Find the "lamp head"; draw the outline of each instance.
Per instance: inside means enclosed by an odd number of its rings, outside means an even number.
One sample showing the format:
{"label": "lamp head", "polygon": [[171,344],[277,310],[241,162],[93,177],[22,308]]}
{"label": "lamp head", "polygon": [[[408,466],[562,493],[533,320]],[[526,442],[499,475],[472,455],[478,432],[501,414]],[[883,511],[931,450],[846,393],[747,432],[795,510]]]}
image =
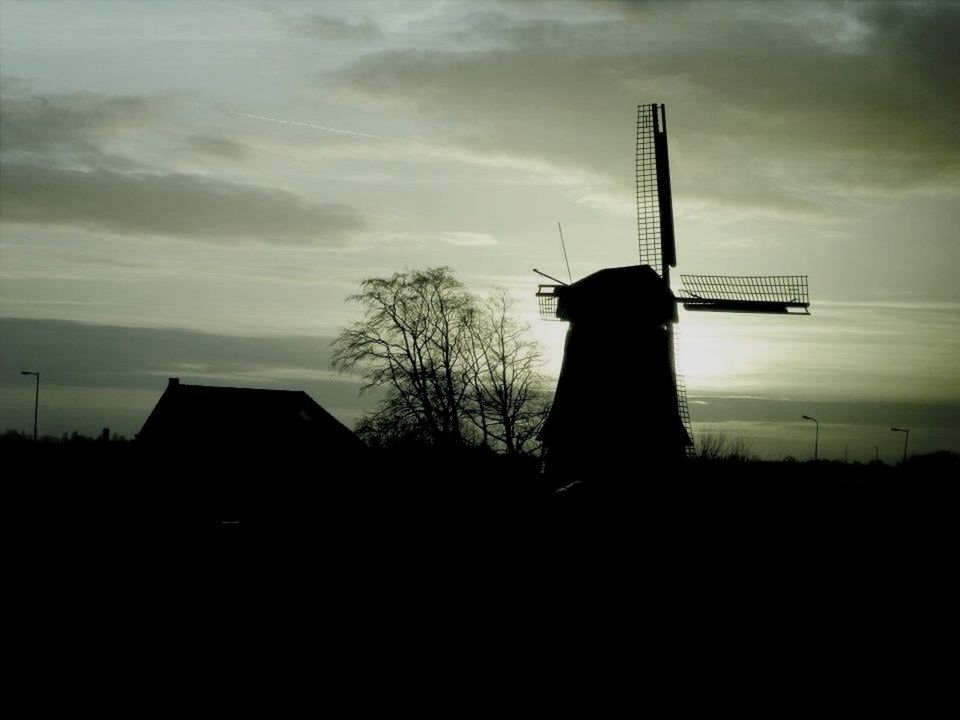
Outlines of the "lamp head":
{"label": "lamp head", "polygon": [[806,415],[803,415],[802,418],[808,420],[810,420],[816,422],[818,421],[814,418]]}

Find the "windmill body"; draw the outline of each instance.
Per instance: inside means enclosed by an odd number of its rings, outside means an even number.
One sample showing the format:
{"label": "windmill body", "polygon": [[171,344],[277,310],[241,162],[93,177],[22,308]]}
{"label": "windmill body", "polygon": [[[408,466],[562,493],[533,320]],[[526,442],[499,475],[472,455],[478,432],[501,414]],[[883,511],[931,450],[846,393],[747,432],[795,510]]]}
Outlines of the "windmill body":
{"label": "windmill body", "polygon": [[558,488],[579,480],[614,486],[644,470],[660,474],[680,464],[693,450],[685,394],[675,370],[673,332],[679,302],[689,311],[809,314],[806,276],[681,276],[684,286],[675,297],[670,287],[669,269],[676,265],[665,113],[662,103],[639,106],[637,129],[637,210],[640,263],[635,266],[603,269],[571,284],[540,285],[537,293],[543,318],[569,322],[562,366],[552,410],[540,435],[544,448],[544,472]]}
{"label": "windmill body", "polygon": [[[660,276],[647,265],[604,269],[570,285],[556,288],[557,318],[570,322],[565,341],[563,365],[550,415],[540,436],[548,450],[545,456],[545,472],[562,485],[587,476],[595,478],[619,478],[637,457],[656,457],[661,464],[681,461],[691,441],[678,412],[668,326],[676,311],[673,294]],[[624,373],[624,358],[631,358],[629,371]]]}

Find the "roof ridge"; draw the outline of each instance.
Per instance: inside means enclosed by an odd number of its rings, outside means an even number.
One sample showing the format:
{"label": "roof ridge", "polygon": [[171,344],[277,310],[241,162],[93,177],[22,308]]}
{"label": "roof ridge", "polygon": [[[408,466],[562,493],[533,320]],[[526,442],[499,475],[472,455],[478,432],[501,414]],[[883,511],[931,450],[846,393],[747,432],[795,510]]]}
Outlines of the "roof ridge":
{"label": "roof ridge", "polygon": [[218,390],[240,390],[245,391],[268,392],[293,393],[302,393],[307,394],[302,390],[266,388],[256,388],[233,386],[207,385],[191,384],[181,383],[176,387],[183,388],[198,388]]}

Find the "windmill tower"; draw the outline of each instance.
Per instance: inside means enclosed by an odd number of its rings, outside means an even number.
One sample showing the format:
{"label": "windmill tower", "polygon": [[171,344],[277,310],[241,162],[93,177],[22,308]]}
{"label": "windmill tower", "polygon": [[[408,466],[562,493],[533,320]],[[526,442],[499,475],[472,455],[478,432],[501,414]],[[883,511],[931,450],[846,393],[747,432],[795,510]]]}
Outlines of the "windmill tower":
{"label": "windmill tower", "polygon": [[616,481],[635,469],[668,469],[681,463],[693,450],[684,386],[675,369],[674,325],[678,320],[677,303],[690,311],[809,314],[807,276],[743,276],[681,275],[683,286],[675,296],[670,287],[670,272],[677,264],[664,104],[657,103],[638,107],[636,158],[636,183],[639,265],[601,270],[570,284],[540,284],[537,291],[542,319],[569,321],[561,372],[551,413],[540,435],[544,445],[544,471],[558,486],[585,479]]}

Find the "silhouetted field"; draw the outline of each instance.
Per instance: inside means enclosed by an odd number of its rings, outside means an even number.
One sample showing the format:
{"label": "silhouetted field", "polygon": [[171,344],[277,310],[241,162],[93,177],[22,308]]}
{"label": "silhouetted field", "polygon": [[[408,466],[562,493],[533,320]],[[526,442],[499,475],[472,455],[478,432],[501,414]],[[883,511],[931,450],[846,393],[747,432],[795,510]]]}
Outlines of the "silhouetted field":
{"label": "silhouetted field", "polygon": [[321,456],[293,447],[222,447],[171,454],[125,442],[84,440],[34,443],[10,434],[0,441],[8,482],[19,498],[14,517],[33,533],[82,535],[109,532],[119,537],[164,534],[173,531],[207,531],[222,537],[255,536],[299,536],[330,540],[341,546],[405,542],[467,543],[479,546],[529,535],[547,539],[560,547],[614,533],[633,535],[644,545],[664,543],[672,547],[777,543],[793,546],[837,540],[857,543],[930,534],[946,527],[947,514],[953,512],[958,456],[949,452],[913,457],[904,465],[696,460],[670,472],[641,465],[612,477],[588,477],[560,493],[545,484],[536,459],[513,458],[474,448],[443,452],[429,449],[370,452],[360,458]]}
{"label": "silhouetted field", "polygon": [[349,464],[284,447],[235,448],[201,458],[149,452],[133,443],[93,441],[37,444],[6,439],[2,443],[14,557],[27,566],[30,586],[44,588],[44,602],[55,605],[109,589],[120,598],[163,598],[172,607],[189,608],[212,590],[218,612],[265,598],[286,608],[292,602],[327,627],[352,637],[351,627],[366,628],[380,638],[425,627],[501,628],[534,624],[565,642],[571,628],[603,628],[604,638],[631,638],[666,667],[687,661],[689,648],[740,648],[748,637],[777,654],[826,632],[848,634],[851,616],[871,643],[888,642],[890,621],[910,598],[912,623],[923,621],[929,608],[943,602],[953,573],[956,455],[916,457],[904,467],[849,465],[839,463],[693,462],[679,472],[636,471],[611,478],[590,478],[561,494],[544,485],[537,463],[475,450],[441,453],[422,450],[375,454]]}

